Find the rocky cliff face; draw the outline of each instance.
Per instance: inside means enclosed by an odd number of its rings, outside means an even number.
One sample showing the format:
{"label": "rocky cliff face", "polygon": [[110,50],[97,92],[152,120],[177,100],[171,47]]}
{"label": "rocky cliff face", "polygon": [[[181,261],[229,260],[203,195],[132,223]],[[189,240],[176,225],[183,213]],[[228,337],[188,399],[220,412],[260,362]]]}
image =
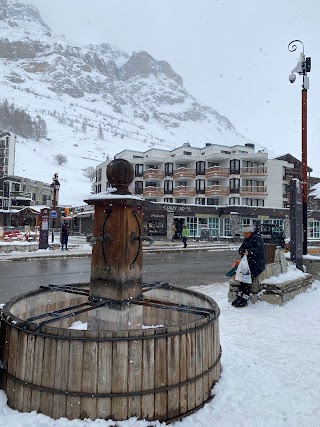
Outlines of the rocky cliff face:
{"label": "rocky cliff face", "polygon": [[[204,146],[206,142],[229,144],[241,143],[242,136],[238,135],[230,121],[215,110],[198,102],[183,86],[183,80],[166,61],[153,58],[148,52],[135,52],[130,55],[106,43],[96,46],[79,47],[70,44],[61,36],[56,36],[46,24],[35,7],[10,0],[0,0],[0,61],[2,65],[2,79],[4,85],[9,85],[16,94],[23,92],[30,95],[27,108],[39,111],[40,99],[52,100],[52,106],[41,114],[53,114],[55,101],[66,105],[63,122],[74,123],[76,119],[68,105],[75,105],[82,108],[81,121],[89,122],[86,111],[94,111],[96,117],[106,121],[109,125],[104,128],[105,134],[114,137],[135,135],[140,142],[148,142],[148,147],[155,145],[177,146],[187,141],[195,145]],[[6,90],[0,85],[0,97],[5,97]],[[39,100],[34,104],[35,95]]]}

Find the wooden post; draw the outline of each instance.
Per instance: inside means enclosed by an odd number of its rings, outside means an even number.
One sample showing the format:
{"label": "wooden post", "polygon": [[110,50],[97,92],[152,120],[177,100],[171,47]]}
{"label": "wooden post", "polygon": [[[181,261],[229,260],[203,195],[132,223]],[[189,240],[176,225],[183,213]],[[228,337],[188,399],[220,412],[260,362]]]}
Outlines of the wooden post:
{"label": "wooden post", "polygon": [[108,329],[122,329],[141,328],[141,317],[142,309],[138,306],[130,306],[131,300],[142,299],[142,243],[141,239],[142,225],[142,200],[129,194],[128,187],[134,176],[133,167],[128,161],[120,159],[109,163],[107,170],[107,178],[116,190],[112,193],[100,195],[87,202],[95,206],[93,233],[95,242],[93,246],[91,266],[90,293],[90,299],[97,301],[108,300],[108,305],[97,310],[89,316],[88,328],[93,330]]}

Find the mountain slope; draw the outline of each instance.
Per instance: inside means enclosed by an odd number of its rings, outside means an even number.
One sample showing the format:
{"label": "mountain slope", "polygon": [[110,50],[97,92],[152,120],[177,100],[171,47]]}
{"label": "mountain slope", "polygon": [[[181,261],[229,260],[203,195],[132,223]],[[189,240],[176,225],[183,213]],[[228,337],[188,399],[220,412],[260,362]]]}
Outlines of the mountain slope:
{"label": "mountain slope", "polygon": [[[130,55],[106,43],[96,46],[79,47],[70,44],[62,37],[56,36],[44,22],[35,7],[10,0],[0,0],[0,101],[6,100],[27,111],[33,118],[39,114],[46,120],[48,132],[47,138],[38,142],[18,137],[15,174],[49,182],[54,173],[58,172],[61,183],[60,202],[67,204],[81,204],[90,192],[90,183],[83,175],[83,168],[94,166],[124,149],[146,150],[152,147],[172,149],[188,141],[193,146],[202,147],[208,142],[228,145],[243,144],[249,141],[237,133],[230,121],[212,108],[201,104],[184,88],[182,77],[177,74],[166,61],[155,60],[148,52],[135,52]],[[68,163],[60,166],[53,159],[60,152],[68,158]]]}

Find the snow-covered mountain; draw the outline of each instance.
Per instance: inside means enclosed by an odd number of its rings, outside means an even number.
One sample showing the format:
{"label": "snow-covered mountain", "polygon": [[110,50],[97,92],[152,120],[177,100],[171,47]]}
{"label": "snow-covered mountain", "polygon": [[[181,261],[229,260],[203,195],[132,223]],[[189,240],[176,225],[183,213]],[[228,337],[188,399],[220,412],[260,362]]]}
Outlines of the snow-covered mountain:
{"label": "snow-covered mountain", "polygon": [[[84,47],[72,45],[62,36],[55,35],[42,19],[37,9],[33,6],[11,0],[0,0],[0,102],[6,100],[25,111],[32,117],[41,116],[47,124],[47,137],[37,141],[18,136],[15,174],[51,183],[53,173],[58,172],[61,184],[60,202],[66,204],[83,204],[90,191],[90,182],[83,175],[83,168],[94,166],[124,149],[146,150],[153,147],[173,149],[188,141],[192,146],[203,147],[207,143],[231,145],[250,142],[237,132],[229,120],[214,109],[199,102],[184,88],[182,79],[166,61],[154,59],[148,52],[134,52],[130,55],[106,43],[96,46],[91,45]],[[54,159],[55,154],[64,154],[69,161],[59,166]]]}

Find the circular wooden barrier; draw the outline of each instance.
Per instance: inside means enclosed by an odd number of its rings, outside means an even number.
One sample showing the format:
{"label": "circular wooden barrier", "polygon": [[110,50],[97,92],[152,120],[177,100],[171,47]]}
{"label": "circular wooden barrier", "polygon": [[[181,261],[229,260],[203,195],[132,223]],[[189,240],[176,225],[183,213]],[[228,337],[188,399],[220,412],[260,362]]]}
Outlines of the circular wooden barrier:
{"label": "circular wooden barrier", "polygon": [[220,376],[219,308],[212,299],[202,294],[169,286],[162,288],[145,288],[144,299],[153,303],[143,306],[143,327],[133,330],[109,330],[95,331],[67,329],[76,319],[86,323],[88,314],[85,307],[88,303],[87,288],[79,285],[77,293],[46,288],[24,294],[9,301],[4,307],[1,314],[1,340],[2,386],[7,395],[9,406],[22,412],[37,411],[56,419],[62,417],[70,419],[87,418],[95,419],[100,418],[123,420],[134,416],[140,419],[167,421],[183,417],[198,409],[212,397],[212,388]]}

